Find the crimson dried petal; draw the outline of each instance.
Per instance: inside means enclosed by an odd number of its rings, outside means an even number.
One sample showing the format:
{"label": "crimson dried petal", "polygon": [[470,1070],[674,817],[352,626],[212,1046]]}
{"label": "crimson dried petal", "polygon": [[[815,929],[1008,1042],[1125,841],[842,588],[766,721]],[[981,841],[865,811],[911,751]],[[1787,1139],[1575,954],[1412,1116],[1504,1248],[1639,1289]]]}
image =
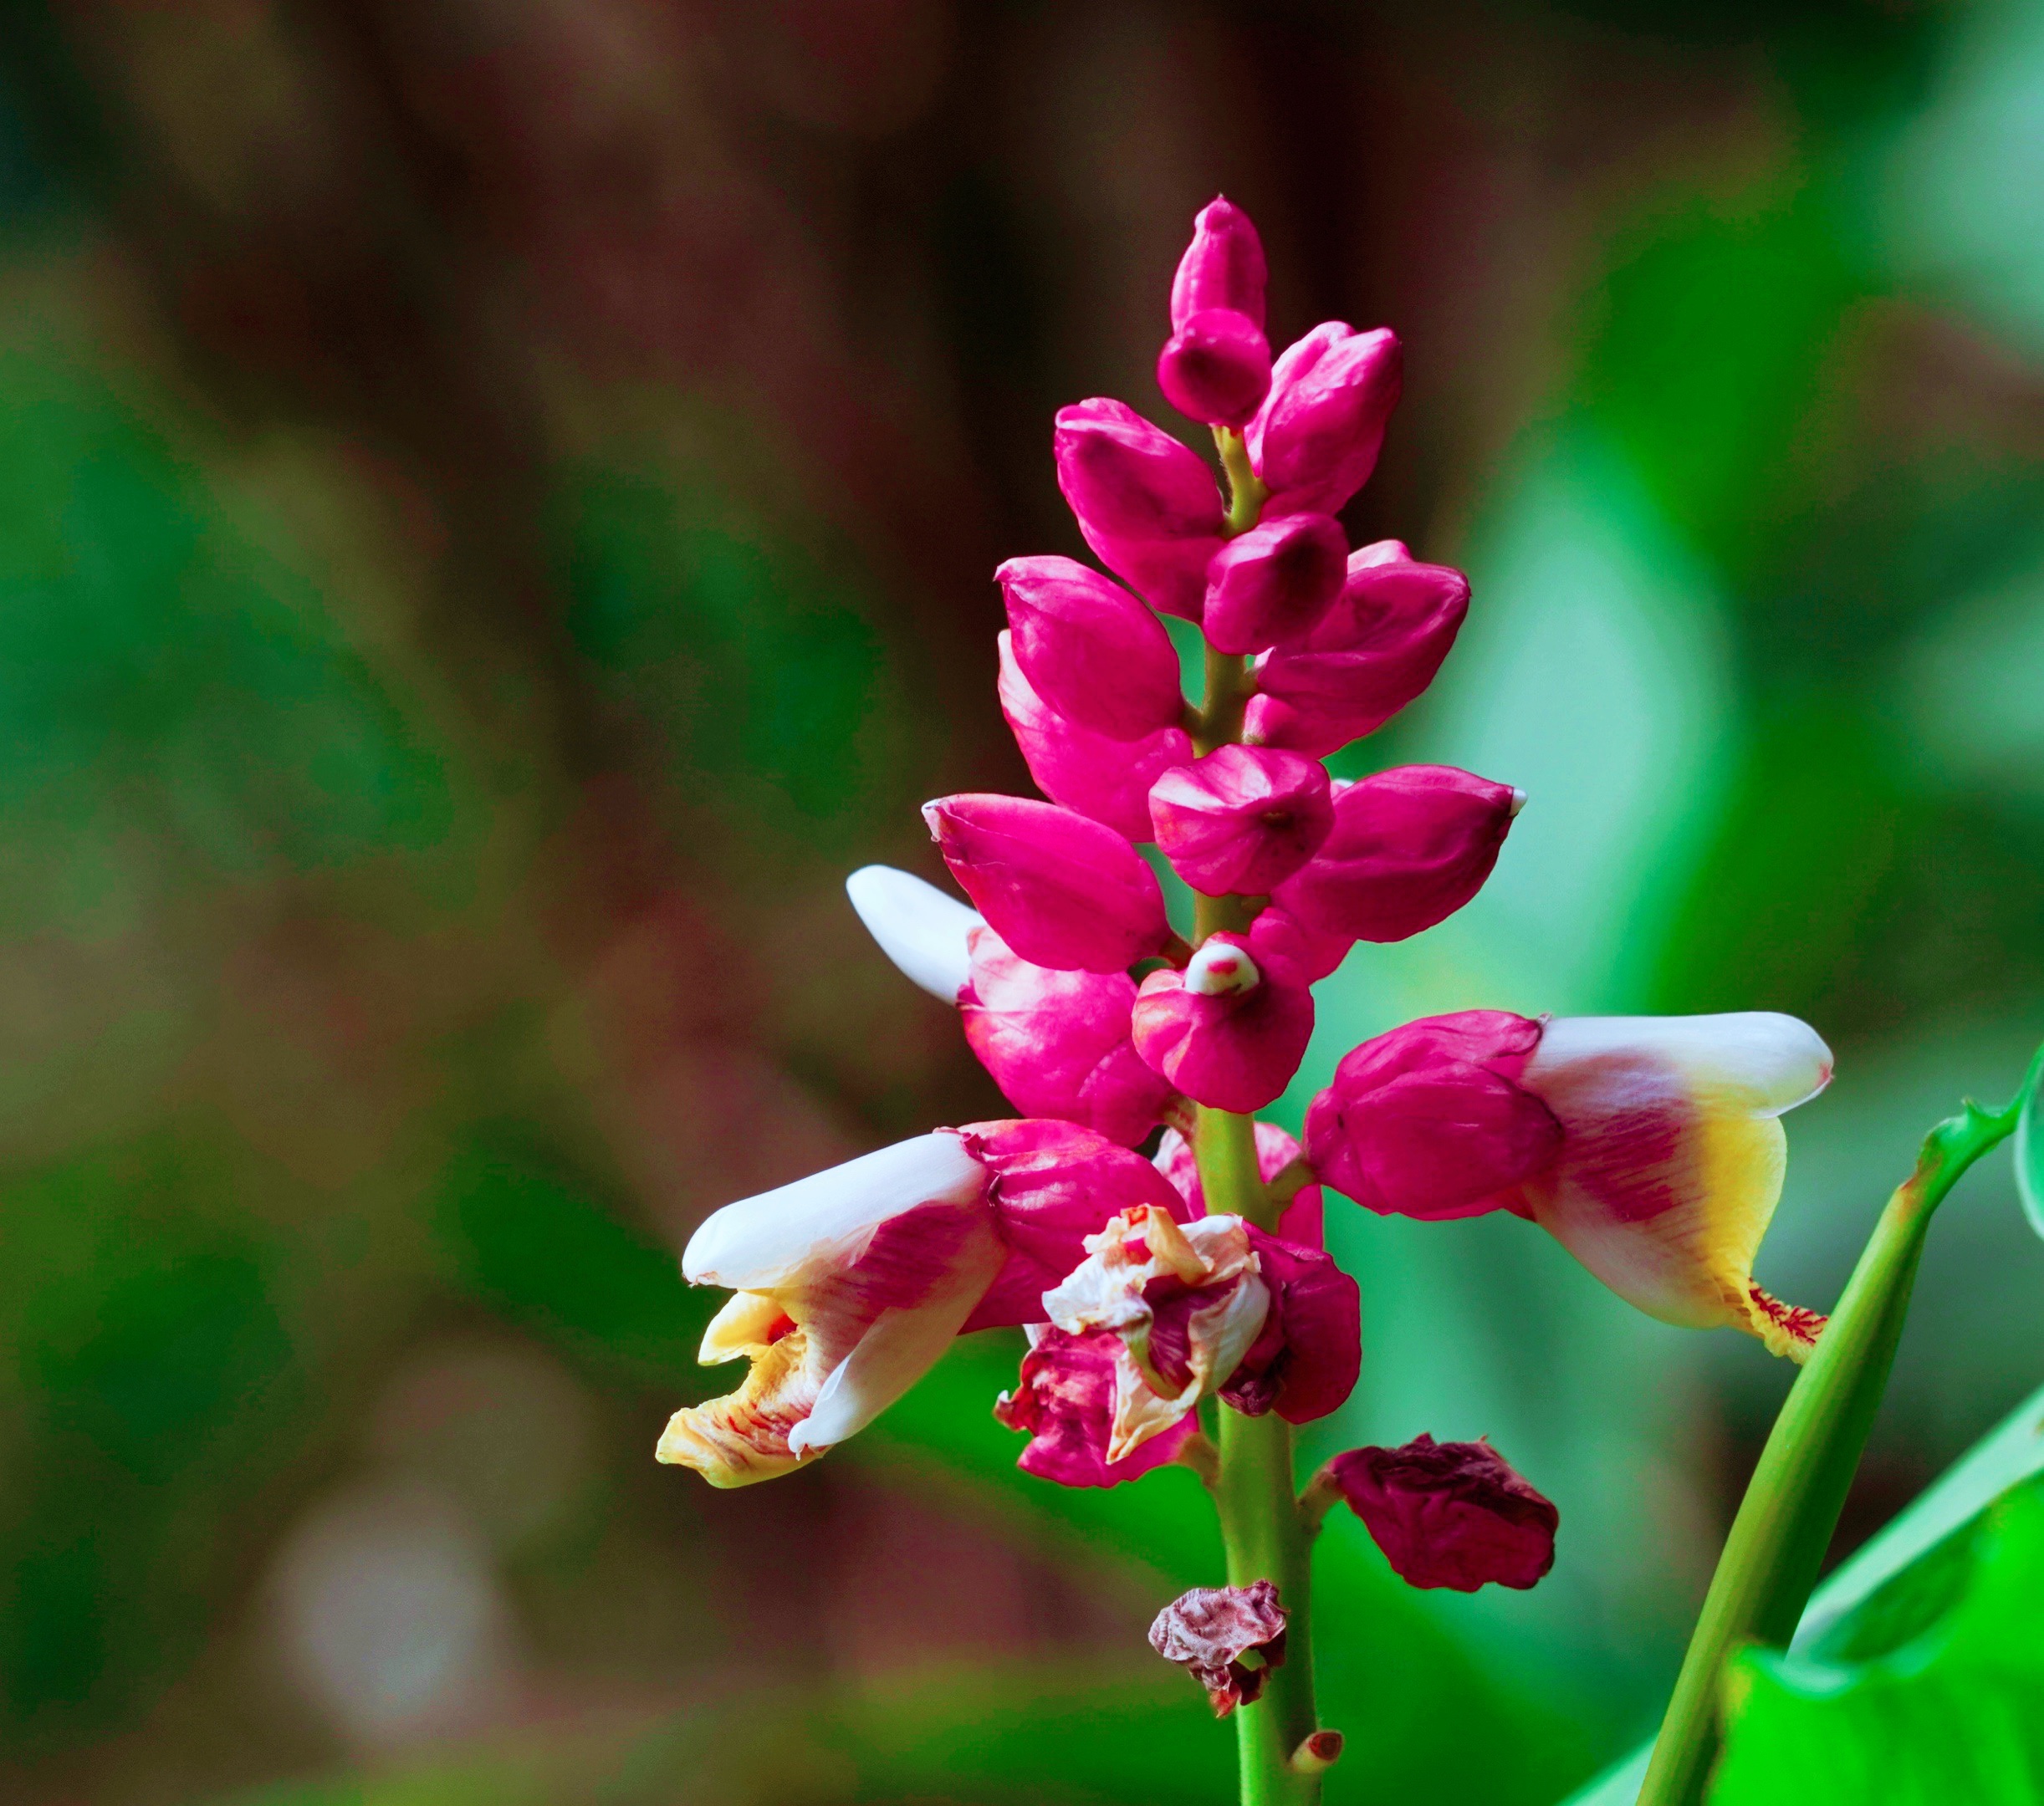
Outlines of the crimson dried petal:
{"label": "crimson dried petal", "polygon": [[[1148,1632],[1151,1645],[1163,1658],[1183,1666],[1206,1688],[1217,1717],[1227,1717],[1237,1705],[1250,1704],[1260,1697],[1269,1671],[1284,1664],[1286,1615],[1275,1584],[1265,1579],[1245,1586],[1191,1589],[1158,1613]],[[1261,1651],[1263,1666],[1251,1669],[1239,1659],[1253,1649]]]}
{"label": "crimson dried petal", "polygon": [[1399,1574],[1414,1587],[1474,1591],[1487,1583],[1529,1589],[1550,1571],[1553,1564],[1559,1511],[1484,1441],[1440,1443],[1424,1433],[1401,1448],[1362,1447],[1334,1457],[1326,1472]]}

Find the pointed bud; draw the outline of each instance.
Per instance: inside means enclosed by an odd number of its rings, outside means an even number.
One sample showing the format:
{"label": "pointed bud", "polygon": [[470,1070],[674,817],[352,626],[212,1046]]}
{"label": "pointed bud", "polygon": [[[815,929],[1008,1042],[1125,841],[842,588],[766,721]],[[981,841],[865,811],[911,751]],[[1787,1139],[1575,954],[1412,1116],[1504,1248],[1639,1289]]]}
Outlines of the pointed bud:
{"label": "pointed bud", "polygon": [[1551,1111],[1520,1082],[1542,1035],[1540,1023],[1507,1013],[1477,1011],[1430,1018],[1403,1025],[1352,1049],[1339,1063],[1331,1084],[1315,1098],[1306,1115],[1306,1144],[1314,1169],[1326,1182],[1372,1212],[1436,1221],[1474,1215],[1499,1208],[1523,1210],[1513,1189],[1552,1163],[1561,1149],[1561,1130]]}
{"label": "pointed bud", "polygon": [[1334,798],[1335,826],[1315,857],[1271,895],[1311,931],[1380,942],[1400,941],[1433,926],[1469,902],[1490,873],[1516,808],[1515,790],[1452,768],[1414,765],[1381,772],[1338,793]]}
{"label": "pointed bud", "polygon": [[1011,626],[1013,654],[1038,696],[1069,720],[1119,742],[1136,741],[1178,723],[1183,707],[1178,656],[1163,626],[1148,608],[1119,586],[1069,558],[1040,556],[1007,560],[997,571]]}
{"label": "pointed bud", "polygon": [[1213,472],[1200,457],[1118,401],[1097,397],[1058,411],[1054,442],[1059,483],[1086,542],[1106,565],[1157,609],[1197,620],[1204,598],[1206,567],[1222,544],[1223,503]]}
{"label": "pointed bud", "polygon": [[1244,727],[1263,742],[1321,757],[1372,732],[1427,689],[1453,645],[1467,612],[1469,585],[1462,574],[1444,566],[1372,557],[1380,548],[1369,546],[1351,555],[1343,594],[1309,632],[1274,650],[1257,667],[1258,700],[1273,698],[1286,706],[1283,715],[1255,709]]}
{"label": "pointed bud", "polygon": [[1193,758],[1192,741],[1183,728],[1173,725],[1136,742],[1117,742],[1071,722],[1045,702],[1029,683],[1014,657],[1011,632],[999,635],[1000,707],[1034,781],[1054,802],[1114,829],[1135,843],[1152,838],[1147,792],[1162,772]]}
{"label": "pointed bud", "polygon": [[1367,1527],[1395,1570],[1413,1586],[1473,1592],[1488,1583],[1520,1589],[1533,1587],[1552,1567],[1559,1512],[1484,1441],[1438,1443],[1425,1433],[1402,1448],[1367,1447],[1350,1451],[1330,1462],[1325,1473]]}
{"label": "pointed bud", "polygon": [[[1260,1698],[1270,1671],[1284,1664],[1286,1617],[1275,1584],[1263,1579],[1244,1587],[1193,1588],[1161,1611],[1148,1631],[1151,1645],[1160,1656],[1186,1668],[1205,1687],[1217,1717],[1226,1717],[1238,1705],[1251,1704]],[[1260,1652],[1261,1666],[1251,1667],[1240,1659],[1253,1650]]]}
{"label": "pointed bud", "polygon": [[1265,512],[1338,511],[1363,485],[1374,468],[1387,421],[1399,394],[1402,352],[1397,336],[1387,329],[1358,333],[1341,322],[1325,322],[1281,353],[1274,367],[1270,394],[1244,435],[1252,467],[1273,495]]}
{"label": "pointed bud", "polygon": [[984,925],[978,913],[911,874],[876,864],[856,870],[846,880],[846,890],[856,914],[885,955],[913,982],[946,1003],[957,1003],[969,972],[968,935]]}
{"label": "pointed bud", "polygon": [[1299,870],[1326,841],[1334,824],[1334,809],[1327,774],[1318,761],[1283,751],[1229,745],[1163,774],[1151,788],[1149,808],[1157,843],[1180,877],[1202,895],[1263,895]]}
{"label": "pointed bud", "polygon": [[1159,386],[1171,404],[1190,418],[1211,425],[1239,429],[1253,416],[1268,391],[1271,376],[1270,352],[1261,329],[1246,315],[1227,309],[1209,309],[1191,315],[1165,344],[1156,369]]}
{"label": "pointed bud", "polygon": [[970,974],[958,997],[967,1041],[1006,1097],[1029,1117],[1060,1119],[1082,1125],[1123,1145],[1133,1145],[1153,1129],[1173,1096],[1173,1087],[1137,1054],[1130,1035],[1137,986],[1126,974],[1053,971],[1019,959],[984,924],[970,933]]}
{"label": "pointed bud", "polygon": [[1202,625],[1215,648],[1231,654],[1251,653],[1309,631],[1341,594],[1346,577],[1346,542],[1338,523],[1325,513],[1292,513],[1281,518],[1270,518],[1229,541],[1209,564]]}
{"label": "pointed bud", "polygon": [[1169,314],[1174,331],[1181,330],[1191,317],[1209,309],[1227,309],[1245,315],[1260,329],[1265,324],[1267,267],[1259,236],[1245,212],[1224,196],[1218,196],[1195,217],[1193,236],[1174,273]]}
{"label": "pointed bud", "polygon": [[996,933],[1022,957],[1053,969],[1115,972],[1163,950],[1173,938],[1156,877],[1131,843],[1115,830],[1057,805],[997,794],[967,793],[938,799],[924,806],[923,815],[948,865]]}

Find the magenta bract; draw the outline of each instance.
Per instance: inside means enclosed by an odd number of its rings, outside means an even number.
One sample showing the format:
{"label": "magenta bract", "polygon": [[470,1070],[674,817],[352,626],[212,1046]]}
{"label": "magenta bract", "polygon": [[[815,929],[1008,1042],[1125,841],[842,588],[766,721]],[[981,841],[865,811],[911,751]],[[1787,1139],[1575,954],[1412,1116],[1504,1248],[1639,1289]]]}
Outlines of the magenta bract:
{"label": "magenta bract", "polygon": [[1306,1140],[1315,1170],[1325,1181],[1372,1212],[1438,1221],[1505,1208],[1524,1212],[1511,1188],[1551,1165],[1560,1154],[1563,1131],[1551,1111],[1520,1083],[1543,1033],[1541,1023],[1505,1012],[1474,1011],[1421,1019],[1365,1042],[1342,1058],[1331,1083],[1308,1108]]}
{"label": "magenta bract", "polygon": [[1326,1470],[1399,1574],[1413,1586],[1473,1592],[1488,1583],[1522,1589],[1532,1587],[1552,1569],[1558,1509],[1484,1441],[1438,1443],[1424,1434],[1401,1448],[1363,1447],[1336,1457]]}
{"label": "magenta bract", "polygon": [[968,1043],[1009,1099],[1029,1117],[1063,1119],[1087,1127],[1123,1145],[1132,1145],[1150,1133],[1173,1094],[1170,1084],[1140,1059],[1130,1038],[1136,984],[1126,975],[1045,969],[1018,957],[989,927],[969,933],[970,975],[958,999]]}
{"label": "magenta bract", "polygon": [[1016,1462],[1023,1472],[1071,1487],[1112,1487],[1171,1462],[1198,1422],[1192,1411],[1117,1461],[1107,1460],[1120,1339],[1110,1330],[1095,1330],[1076,1335],[1051,1326],[1035,1330],[1035,1342],[1023,1359],[1015,1390],[1001,1395],[993,1411],[997,1421],[1032,1437]]}
{"label": "magenta bract", "polygon": [[1007,1251],[1005,1263],[962,1331],[1042,1322],[1044,1296],[1086,1258],[1083,1241],[1125,1211],[1154,1206],[1181,1221],[1189,1218],[1189,1207],[1149,1161],[1087,1129],[1067,1122],[1026,1120],[968,1125],[956,1131],[970,1153],[994,1175],[989,1194],[999,1234]]}
{"label": "magenta bract", "polygon": [[1185,729],[1172,725],[1136,742],[1120,742],[1075,723],[1050,707],[1030,685],[1014,655],[1010,632],[999,635],[1000,706],[1035,783],[1055,802],[1112,828],[1133,841],[1147,841],[1152,835],[1147,792],[1162,772],[1191,759],[1194,749]]}
{"label": "magenta bract", "polygon": [[1140,1055],[1188,1097],[1212,1107],[1244,1114],[1262,1108],[1282,1094],[1304,1056],[1314,1022],[1314,1000],[1296,963],[1268,930],[1260,942],[1254,930],[1247,936],[1214,934],[1203,946],[1238,948],[1249,954],[1259,977],[1251,987],[1205,995],[1188,987],[1188,974],[1169,970],[1152,972],[1139,988],[1132,1024],[1134,1043]]}
{"label": "magenta bract", "polygon": [[1224,196],[1218,196],[1196,216],[1193,237],[1175,272],[1170,297],[1170,318],[1174,332],[1182,330],[1189,318],[1208,309],[1224,309],[1242,314],[1260,330],[1265,323],[1266,261],[1258,233],[1245,212]]}
{"label": "magenta bract", "polygon": [[1387,328],[1358,333],[1341,321],[1317,326],[1277,357],[1269,395],[1244,435],[1252,467],[1273,494],[1266,510],[1337,512],[1367,480],[1375,465],[1390,413],[1398,400],[1403,357],[1399,341]]}
{"label": "magenta bract", "polygon": [[1225,744],[1198,761],[1165,772],[1151,788],[1149,807],[1157,842],[1177,872],[1193,889],[1208,895],[1264,895],[1302,866],[1327,838],[1335,820],[1329,779],[1318,761],[1282,751]]}
{"label": "magenta bract", "polygon": [[1272,1411],[1295,1425],[1316,1421],[1338,1408],[1352,1393],[1361,1369],[1360,1288],[1321,1248],[1295,1243],[1249,1226],[1247,1232],[1259,1260],[1259,1273],[1273,1299],[1261,1333],[1219,1394],[1224,1404],[1252,1416]]}
{"label": "magenta bract", "polygon": [[1168,401],[1188,417],[1211,425],[1239,428],[1254,415],[1269,390],[1271,373],[1270,353],[1261,329],[1247,315],[1228,309],[1209,309],[1191,315],[1166,344],[1156,367],[1158,383]]}
{"label": "magenta bract", "polygon": [[[1194,1217],[1205,1214],[1206,1206],[1195,1156],[1190,1145],[1176,1130],[1167,1130],[1161,1140],[1154,1163],[1187,1201]],[[1324,1247],[1323,1194],[1320,1184],[1305,1185],[1286,1206],[1279,1220],[1276,1233],[1281,1239],[1308,1247]],[[1300,1143],[1277,1125],[1260,1121],[1254,1127],[1260,1176],[1268,1183],[1303,1152]]]}
{"label": "magenta bract", "polygon": [[1069,558],[1046,555],[1007,560],[996,571],[1011,625],[1013,655],[1037,694],[1067,719],[1119,742],[1137,741],[1177,723],[1183,712],[1178,657],[1163,625],[1147,607],[1111,581]]}
{"label": "magenta bract", "polygon": [[1203,600],[1207,566],[1222,544],[1223,504],[1213,472],[1197,454],[1117,400],[1096,398],[1061,409],[1056,416],[1054,443],[1059,483],[1087,543],[1103,562],[1157,608],[1197,620]]}
{"label": "magenta bract", "polygon": [[1338,523],[1325,513],[1295,513],[1265,521],[1227,543],[1209,567],[1202,625],[1210,642],[1223,652],[1246,655],[1308,632],[1340,596],[1346,579],[1346,542]]}
{"label": "magenta bract", "polygon": [[1257,683],[1262,695],[1287,705],[1284,716],[1265,716],[1255,723],[1264,742],[1321,756],[1372,732],[1428,688],[1452,646],[1466,614],[1469,591],[1466,578],[1448,567],[1372,557],[1380,548],[1371,546],[1352,555],[1342,594],[1308,633],[1275,649],[1258,666]]}
{"label": "magenta bract", "polygon": [[1513,789],[1453,768],[1413,765],[1377,773],[1336,793],[1334,829],[1313,859],[1272,895],[1311,931],[1380,942],[1400,941],[1435,925],[1469,901],[1488,877],[1523,795]]}
{"label": "magenta bract", "polygon": [[1111,828],[1055,804],[990,793],[965,793],[926,804],[923,816],[950,870],[997,934],[1023,958],[1054,969],[1118,973],[1141,958],[1160,952],[1173,938],[1156,877],[1127,839]]}

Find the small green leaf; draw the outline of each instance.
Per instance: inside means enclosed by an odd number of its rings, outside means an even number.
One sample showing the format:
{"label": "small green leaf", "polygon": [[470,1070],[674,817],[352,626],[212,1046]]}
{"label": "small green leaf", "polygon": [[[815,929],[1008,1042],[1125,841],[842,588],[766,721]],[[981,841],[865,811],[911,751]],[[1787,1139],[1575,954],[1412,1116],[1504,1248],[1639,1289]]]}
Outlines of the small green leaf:
{"label": "small green leaf", "polygon": [[[1756,1650],[1740,1657],[1728,1676],[1726,1749],[1710,1795],[1713,1806],[1834,1806],[1875,1799],[1895,1806],[1965,1801],[1971,1806],[2031,1806],[2044,1793],[2044,1645],[2036,1630],[2044,1614],[2044,1483],[2033,1480],[2014,1490],[1960,1542],[1901,1579],[1923,1582],[1863,1645],[1863,1659],[1832,1661]],[[1949,1603],[1924,1623],[1942,1594]]]}
{"label": "small green leaf", "polygon": [[2044,1117],[2044,1054],[2032,1064],[2014,1140],[2014,1161],[2019,1191],[2027,1217],[2038,1235],[2044,1236],[2044,1125],[2039,1119]]}

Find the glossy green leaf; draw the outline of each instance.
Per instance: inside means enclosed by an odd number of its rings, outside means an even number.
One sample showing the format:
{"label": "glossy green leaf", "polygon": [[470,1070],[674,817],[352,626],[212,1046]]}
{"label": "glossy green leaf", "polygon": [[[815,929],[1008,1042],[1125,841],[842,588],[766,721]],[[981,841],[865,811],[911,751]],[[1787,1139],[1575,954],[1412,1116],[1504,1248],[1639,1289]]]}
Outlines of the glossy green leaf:
{"label": "glossy green leaf", "polygon": [[2041,1059],[2033,1068],[2013,1141],[2015,1168],[2018,1188],[2027,1219],[2040,1236],[2044,1236],[2044,1059]]}
{"label": "glossy green leaf", "polygon": [[1711,1794],[1714,1806],[1836,1806],[1878,1799],[1888,1806],[2031,1806],[2044,1793],[2044,1484],[2032,1480],[2011,1493],[1977,1526],[1903,1573],[1863,1621],[1857,1659],[1837,1661],[1755,1650],[1740,1659],[1728,1677],[1730,1712],[1725,1757]]}

